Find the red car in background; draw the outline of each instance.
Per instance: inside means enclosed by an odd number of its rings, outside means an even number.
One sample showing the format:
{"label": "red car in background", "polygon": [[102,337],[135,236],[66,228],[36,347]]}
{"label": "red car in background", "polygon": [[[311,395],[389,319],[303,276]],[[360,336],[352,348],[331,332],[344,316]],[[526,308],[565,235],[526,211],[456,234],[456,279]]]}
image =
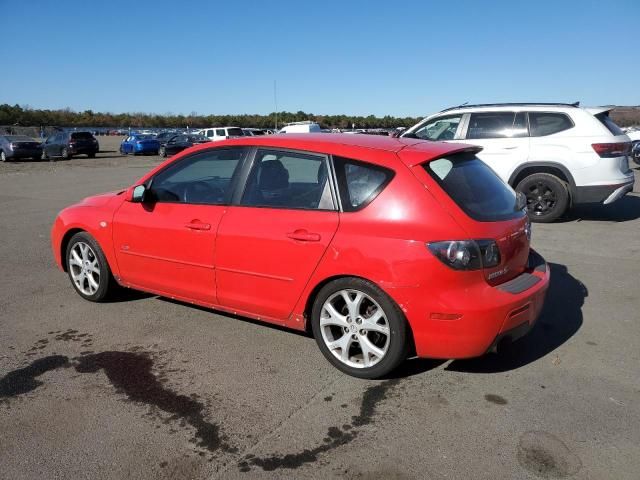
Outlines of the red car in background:
{"label": "red car in background", "polygon": [[433,358],[468,358],[482,355],[504,339],[516,340],[532,327],[542,307],[550,273],[545,261],[530,248],[530,226],[522,200],[477,157],[478,147],[366,135],[294,134],[242,138],[194,146],[160,165],[126,190],[91,197],[61,211],[52,229],[52,246],[57,265],[69,275],[76,292],[89,301],[104,301],[117,284],[296,329],[311,331],[325,357],[343,372],[362,378],[376,378],[387,374],[411,354]]}

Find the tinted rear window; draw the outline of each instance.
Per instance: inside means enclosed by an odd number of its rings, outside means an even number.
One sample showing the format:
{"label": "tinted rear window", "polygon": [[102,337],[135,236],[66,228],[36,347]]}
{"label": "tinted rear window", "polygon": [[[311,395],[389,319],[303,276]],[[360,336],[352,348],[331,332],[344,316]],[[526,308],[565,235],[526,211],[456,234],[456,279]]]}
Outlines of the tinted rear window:
{"label": "tinted rear window", "polygon": [[537,137],[549,135],[573,128],[574,125],[570,118],[566,115],[561,113],[541,112],[529,112],[530,135],[533,137]]}
{"label": "tinted rear window", "polygon": [[93,139],[93,135],[91,133],[87,132],[75,132],[71,134],[71,138],[78,140],[89,140]]}
{"label": "tinted rear window", "polygon": [[523,215],[522,211],[516,210],[516,193],[505,183],[484,163],[472,153],[464,153],[434,160],[422,165],[427,172],[468,216],[479,221],[500,221],[519,217]]}
{"label": "tinted rear window", "polygon": [[229,136],[244,136],[242,129],[238,128],[228,128],[227,131]]}
{"label": "tinted rear window", "polygon": [[612,120],[607,112],[603,112],[594,116],[615,136],[622,135],[625,134],[618,125]]}

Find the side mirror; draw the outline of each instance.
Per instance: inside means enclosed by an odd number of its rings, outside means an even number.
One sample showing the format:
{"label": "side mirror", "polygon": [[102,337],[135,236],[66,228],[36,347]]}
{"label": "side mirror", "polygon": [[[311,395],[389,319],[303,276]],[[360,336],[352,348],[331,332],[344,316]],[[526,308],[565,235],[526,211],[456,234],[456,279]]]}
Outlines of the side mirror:
{"label": "side mirror", "polygon": [[133,188],[131,199],[131,203],[143,203],[145,199],[147,192],[146,186],[144,185],[138,185]]}

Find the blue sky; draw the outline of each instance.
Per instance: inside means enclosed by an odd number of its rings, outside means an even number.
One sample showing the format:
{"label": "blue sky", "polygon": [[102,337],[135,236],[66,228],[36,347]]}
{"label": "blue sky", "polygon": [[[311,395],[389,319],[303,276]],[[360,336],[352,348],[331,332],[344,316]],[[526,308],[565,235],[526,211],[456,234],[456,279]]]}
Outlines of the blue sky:
{"label": "blue sky", "polygon": [[226,114],[231,113],[267,113],[274,110],[273,83],[277,81],[278,109],[325,114],[419,116],[461,102],[536,101],[580,101],[586,105],[615,104],[640,104],[640,64],[638,57],[640,26],[640,0],[576,1],[366,1],[300,0],[176,2],[172,1],[0,0],[1,38],[0,103],[28,105],[32,107],[121,112]]}

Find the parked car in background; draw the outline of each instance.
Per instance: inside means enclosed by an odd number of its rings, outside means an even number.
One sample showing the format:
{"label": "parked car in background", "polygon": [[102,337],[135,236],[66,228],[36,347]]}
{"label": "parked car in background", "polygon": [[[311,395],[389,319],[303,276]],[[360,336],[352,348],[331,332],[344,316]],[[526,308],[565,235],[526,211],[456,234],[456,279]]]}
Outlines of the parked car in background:
{"label": "parked car in background", "polygon": [[156,155],[159,153],[160,143],[153,135],[147,134],[134,134],[127,137],[121,142],[120,149],[120,153],[125,154],[130,154],[134,155],[141,154],[149,154]]}
{"label": "parked car in background", "polygon": [[40,160],[42,153],[42,148],[40,143],[31,138],[24,135],[0,135],[0,161],[5,162],[9,160],[15,160],[27,158],[31,158],[35,160]]}
{"label": "parked car in background", "polygon": [[193,146],[198,144],[211,142],[211,140],[205,136],[193,134],[183,134],[172,137],[164,146],[160,146],[159,156],[165,157],[173,155]]}
{"label": "parked car in background", "polygon": [[321,129],[320,125],[314,122],[308,121],[302,121],[300,122],[293,122],[287,124],[282,128],[276,133],[282,134],[287,133],[320,133]]}
{"label": "parked car in background", "polygon": [[629,167],[631,141],[609,117],[610,108],[582,108],[575,104],[535,104],[513,103],[504,104],[465,105],[444,110],[423,120],[403,133],[401,137],[472,144],[484,147],[477,156],[495,170],[498,175],[515,189],[526,194],[528,212],[533,221],[550,222],[560,218],[570,206],[582,203],[612,203],[633,190],[634,176]]}
{"label": "parked car in background", "polygon": [[[362,378],[377,378],[388,374],[410,354],[425,358],[473,358],[526,334],[534,324],[542,308],[551,273],[543,258],[530,248],[530,224],[522,199],[476,156],[479,147],[365,135],[313,134],[251,137],[201,145],[154,169],[125,191],[93,196],[60,212],[52,229],[52,247],[57,265],[68,273],[71,285],[84,300],[104,301],[117,284],[312,333],[321,351],[328,361],[345,373]],[[97,225],[100,218],[110,219],[106,226]]]}
{"label": "parked car in background", "polygon": [[236,127],[212,127],[208,128],[202,129],[194,133],[207,137],[211,141],[219,141],[231,138],[241,137],[245,135],[242,128]]}
{"label": "parked car in background", "polygon": [[632,157],[635,163],[639,165],[640,165],[640,141],[636,141],[638,142],[635,142],[632,150]]}
{"label": "parked car in background", "polygon": [[166,144],[168,140],[169,140],[178,134],[175,132],[170,132],[166,131],[164,132],[158,133],[155,137],[155,139],[159,142],[160,146],[162,146]]}
{"label": "parked car in background", "polygon": [[60,157],[64,159],[69,159],[78,154],[84,154],[93,159],[99,151],[99,144],[96,138],[89,132],[84,131],[80,132],[74,132],[65,131],[63,132],[57,132],[49,136],[42,145],[42,159],[50,159],[56,157]]}

